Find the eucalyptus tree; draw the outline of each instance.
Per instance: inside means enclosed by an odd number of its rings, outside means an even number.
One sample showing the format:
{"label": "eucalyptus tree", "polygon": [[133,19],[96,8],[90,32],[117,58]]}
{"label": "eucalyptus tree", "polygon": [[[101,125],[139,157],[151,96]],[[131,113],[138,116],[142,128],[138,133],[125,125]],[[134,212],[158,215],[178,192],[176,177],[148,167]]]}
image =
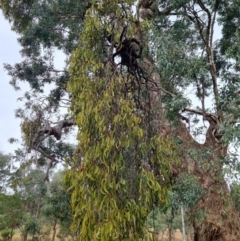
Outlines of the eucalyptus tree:
{"label": "eucalyptus tree", "polygon": [[[53,231],[51,240],[54,241],[57,233],[58,238],[60,235],[64,239],[70,236],[75,237],[75,233],[71,232],[70,227],[72,219],[71,210],[71,203],[70,194],[67,190],[67,187],[63,183],[63,178],[64,172],[57,172],[53,177],[53,179],[49,185],[49,191],[48,195],[44,199],[43,205],[41,208],[41,212],[46,218],[47,222],[51,224]],[[57,232],[58,227],[59,231]]]}
{"label": "eucalyptus tree", "polygon": [[43,171],[36,169],[34,170],[30,170],[29,173],[24,172],[23,171],[21,176],[14,180],[12,185],[14,192],[18,194],[21,198],[21,199],[24,204],[24,206],[22,210],[23,211],[38,219],[40,215],[40,210],[44,202],[45,197],[47,193],[47,184],[44,180],[45,174]]}
{"label": "eucalyptus tree", "polygon": [[15,228],[20,226],[24,215],[22,211],[23,205],[23,203],[20,197],[20,195],[16,194],[8,195],[1,193],[0,196],[0,228],[2,237],[5,238],[4,233],[7,237],[7,240],[12,240],[12,236],[14,235],[14,230]]}
{"label": "eucalyptus tree", "polygon": [[4,154],[0,152],[0,181],[1,179],[0,186],[0,192],[2,193],[7,191],[6,188],[7,187],[10,181],[11,175],[11,166],[10,159],[11,159],[10,155],[4,155]]}
{"label": "eucalyptus tree", "polygon": [[[13,24],[13,29],[20,34],[19,42],[23,46],[22,53],[25,59],[22,63],[6,67],[12,77],[11,83],[16,87],[19,80],[28,81],[33,91],[25,95],[27,110],[18,110],[16,114],[23,119],[22,126],[24,140],[28,150],[36,150],[43,159],[48,161],[49,169],[62,159],[72,166],[66,177],[66,181],[72,192],[73,230],[81,230],[79,238],[86,240],[99,239],[106,240],[125,239],[132,240],[144,236],[144,227],[147,216],[154,206],[167,204],[167,190],[176,176],[186,173],[194,176],[198,180],[202,195],[195,203],[190,212],[193,223],[195,241],[220,240],[239,240],[239,218],[235,211],[224,176],[225,167],[234,168],[237,158],[232,158],[229,146],[232,142],[236,147],[239,140],[239,48],[239,1],[181,0],[156,1],[152,0],[100,1],[62,1],[0,0],[1,6],[5,15]],[[78,144],[72,161],[72,146],[67,142],[62,142],[62,131],[76,125],[78,129]],[[68,56],[72,55],[68,66],[62,70],[56,69],[53,63],[54,56],[52,52],[54,48],[60,49]],[[54,87],[47,97],[40,96],[50,82]],[[70,108],[70,112],[60,112],[61,103]],[[222,36],[215,35],[218,28],[222,28]]]}

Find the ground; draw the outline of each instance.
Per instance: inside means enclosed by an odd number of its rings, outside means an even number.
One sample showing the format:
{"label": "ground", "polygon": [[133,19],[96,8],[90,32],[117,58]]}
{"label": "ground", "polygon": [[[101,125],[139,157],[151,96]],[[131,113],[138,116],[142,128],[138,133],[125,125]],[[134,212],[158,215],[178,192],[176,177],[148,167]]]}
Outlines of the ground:
{"label": "ground", "polygon": [[[183,239],[181,231],[178,229],[175,231],[174,232],[172,236],[172,240],[170,241],[182,241]],[[157,240],[155,241],[168,241],[169,239],[168,233],[167,231],[165,232],[160,232],[157,237]],[[20,234],[15,234],[13,237],[12,241],[22,241]],[[42,237],[40,241],[47,241],[51,240],[51,237],[46,238]],[[56,236],[55,241],[59,241],[59,240]]]}

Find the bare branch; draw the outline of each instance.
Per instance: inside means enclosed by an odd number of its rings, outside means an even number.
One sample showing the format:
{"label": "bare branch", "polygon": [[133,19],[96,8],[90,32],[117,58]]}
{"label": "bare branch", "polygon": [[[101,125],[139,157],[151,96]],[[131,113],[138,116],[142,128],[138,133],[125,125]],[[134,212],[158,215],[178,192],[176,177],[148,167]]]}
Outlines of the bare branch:
{"label": "bare branch", "polygon": [[204,79],[203,75],[200,79],[202,89],[201,92],[201,98],[202,108],[204,115],[206,115],[205,102],[205,88],[204,83]]}
{"label": "bare branch", "polygon": [[49,181],[49,174],[50,170],[53,166],[53,164],[58,162],[56,158],[55,157],[55,156],[50,155],[45,152],[40,148],[34,147],[34,149],[38,152],[42,154],[42,156],[43,156],[50,160],[49,164],[48,164],[45,176],[44,181]]}
{"label": "bare branch", "polygon": [[[215,8],[213,14],[213,18],[211,14],[211,13],[207,7],[204,4],[202,0],[197,0],[197,2],[200,7],[207,15],[207,22],[205,25],[202,21],[198,14],[194,9],[195,8],[185,7],[185,11],[190,20],[197,23],[199,29],[199,33],[202,39],[205,46],[206,53],[209,66],[209,69],[212,81],[214,95],[217,106],[218,106],[219,100],[219,96],[217,82],[217,78],[216,69],[214,61],[214,56],[212,46],[212,42],[214,29],[214,25],[216,16],[216,12],[219,4],[219,0],[216,0],[215,4]],[[192,15],[192,16],[187,13],[187,9]],[[220,115],[219,111],[218,110],[218,115]],[[206,31],[203,32],[204,28]]]}
{"label": "bare branch", "polygon": [[212,20],[210,11],[209,10],[204,4],[201,0],[199,0],[197,1],[199,5],[202,9],[204,11],[207,13],[208,19],[207,29],[206,34],[207,32],[206,36],[206,38],[207,46],[205,47],[209,47],[210,33],[211,24]]}
{"label": "bare branch", "polygon": [[[198,14],[195,10],[194,8],[186,7],[185,6],[185,11],[190,20],[194,23],[196,22],[194,21],[196,21],[199,31],[201,37],[203,41],[206,46],[208,45],[206,40],[203,34],[204,24],[201,19],[198,15]],[[187,13],[187,9],[190,13],[191,15],[192,13],[192,16]]]}
{"label": "bare branch", "polygon": [[204,116],[209,122],[209,118],[215,122],[216,123],[218,122],[219,118],[219,117],[210,113],[204,113],[203,111],[199,111],[194,109],[189,108],[185,108],[184,107],[183,112],[187,111],[192,113],[195,114]]}
{"label": "bare branch", "polygon": [[213,39],[214,27],[215,22],[216,18],[217,11],[220,1],[218,0],[216,0],[215,5],[213,16],[213,19],[211,25],[211,32],[210,47],[212,48]]}

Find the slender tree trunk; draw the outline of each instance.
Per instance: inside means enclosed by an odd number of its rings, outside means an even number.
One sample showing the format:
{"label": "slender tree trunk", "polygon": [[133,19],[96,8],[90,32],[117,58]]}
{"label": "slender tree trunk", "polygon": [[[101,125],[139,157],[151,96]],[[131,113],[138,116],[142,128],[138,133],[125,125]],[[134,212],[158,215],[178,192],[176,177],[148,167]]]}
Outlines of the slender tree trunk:
{"label": "slender tree trunk", "polygon": [[171,211],[170,218],[168,220],[168,229],[169,241],[172,241],[172,229],[174,216],[174,212],[172,208]]}
{"label": "slender tree trunk", "polygon": [[13,234],[13,227],[11,230],[10,237],[10,241],[12,240]]}
{"label": "slender tree trunk", "polygon": [[36,215],[36,219],[40,218],[39,217],[40,209],[40,200],[38,200],[37,205]]}
{"label": "slender tree trunk", "polygon": [[22,235],[22,240],[25,241],[27,241],[27,237],[28,235],[29,234],[25,233]]}
{"label": "slender tree trunk", "polygon": [[52,241],[56,240],[55,239],[57,228],[57,219],[55,219],[53,227],[53,230]]}
{"label": "slender tree trunk", "polygon": [[184,241],[186,241],[186,235],[185,228],[184,213],[183,205],[181,205],[181,211],[182,225],[183,240]]}

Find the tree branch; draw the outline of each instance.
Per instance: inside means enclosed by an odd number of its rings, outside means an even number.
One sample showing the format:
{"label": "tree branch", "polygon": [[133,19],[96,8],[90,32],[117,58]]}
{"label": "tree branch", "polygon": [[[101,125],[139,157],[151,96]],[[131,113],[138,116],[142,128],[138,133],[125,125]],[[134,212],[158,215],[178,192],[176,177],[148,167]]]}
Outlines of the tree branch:
{"label": "tree branch", "polygon": [[203,75],[200,79],[202,89],[201,92],[201,98],[202,108],[204,115],[206,115],[205,102],[205,88],[204,83],[204,79]]}
{"label": "tree branch", "polygon": [[213,39],[214,27],[215,22],[216,18],[217,11],[220,1],[218,0],[216,0],[215,5],[213,16],[213,19],[211,25],[211,32],[210,47],[212,48]]}
{"label": "tree branch", "polygon": [[203,111],[199,111],[194,109],[186,108],[185,109],[184,107],[183,112],[187,111],[192,113],[204,116],[209,122],[209,118],[215,122],[217,122],[219,119],[219,117],[210,113],[204,113]]}
{"label": "tree branch", "polygon": [[[199,0],[197,1],[202,10],[206,12],[208,17],[208,21],[206,31],[206,46],[207,56],[210,68],[210,73],[212,78],[213,86],[213,90],[217,107],[219,102],[218,91],[216,74],[216,68],[215,66],[213,52],[212,47],[212,43],[214,24],[216,12],[216,9],[214,14],[213,17],[213,21],[211,14],[209,10],[204,4],[201,0]],[[218,6],[218,2],[216,2],[215,6],[215,10]]]}
{"label": "tree branch", "polygon": [[[40,146],[39,148],[39,143],[49,136],[53,136],[58,140],[60,140],[62,135],[62,130],[67,127],[70,127],[77,124],[72,120],[71,119],[69,120],[64,120],[57,122],[57,124],[55,126],[51,127],[46,127],[39,130],[35,135],[33,139],[32,145],[32,149],[33,149],[41,154],[41,155],[50,160],[50,161],[47,167],[46,174],[44,181],[49,181],[49,173],[51,168],[53,167],[54,163],[57,163],[58,161],[55,157],[54,155],[50,155],[44,151]],[[39,139],[39,138],[41,138],[40,142]]]}
{"label": "tree branch", "polygon": [[63,128],[70,127],[76,124],[73,120],[69,119],[71,120],[63,120],[58,122],[55,126],[51,127],[46,127],[42,129],[41,129],[36,133],[32,143],[34,149],[35,148],[37,147],[37,143],[40,137],[43,136],[43,140],[44,139],[47,137],[52,135],[53,136],[58,140],[62,139],[61,138]]}
{"label": "tree branch", "polygon": [[48,163],[47,169],[45,175],[44,181],[49,181],[49,174],[51,167],[52,169],[53,164],[58,162],[56,158],[54,157],[56,156],[50,155],[45,152],[40,148],[34,147],[34,149],[40,153],[45,157],[50,160],[49,165]]}
{"label": "tree branch", "polygon": [[200,0],[197,1],[199,5],[202,9],[202,10],[206,12],[208,17],[208,21],[206,34],[207,48],[209,47],[210,34],[211,28],[211,23],[212,21],[211,14],[208,8],[206,8],[206,7],[202,1]]}

